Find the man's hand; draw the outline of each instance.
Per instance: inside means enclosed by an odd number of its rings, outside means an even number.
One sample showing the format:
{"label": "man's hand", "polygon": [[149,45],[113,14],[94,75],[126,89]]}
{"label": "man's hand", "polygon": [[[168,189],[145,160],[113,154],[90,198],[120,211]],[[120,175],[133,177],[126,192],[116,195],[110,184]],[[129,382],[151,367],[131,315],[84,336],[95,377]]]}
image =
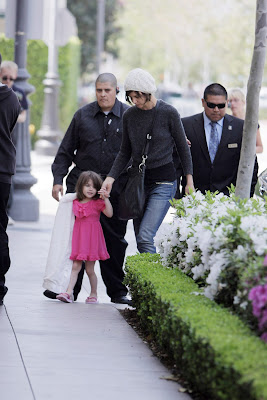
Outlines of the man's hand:
{"label": "man's hand", "polygon": [[52,192],[52,196],[55,200],[59,201],[59,194],[60,192],[62,197],[63,195],[63,185],[57,184],[53,186]]}
{"label": "man's hand", "polygon": [[107,190],[106,191],[109,196],[112,188],[113,183],[115,179],[111,177],[106,177],[106,178],[103,183],[101,189]]}

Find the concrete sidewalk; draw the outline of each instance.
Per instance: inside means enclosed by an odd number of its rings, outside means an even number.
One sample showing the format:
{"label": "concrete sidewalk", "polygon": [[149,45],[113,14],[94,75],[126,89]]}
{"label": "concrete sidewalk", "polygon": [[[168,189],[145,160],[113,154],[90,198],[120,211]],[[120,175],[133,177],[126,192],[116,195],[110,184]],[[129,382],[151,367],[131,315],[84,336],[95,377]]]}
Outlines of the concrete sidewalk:
{"label": "concrete sidewalk", "polygon": [[[89,283],[84,278],[84,285],[77,302],[72,305],[47,299],[43,295],[42,281],[57,203],[51,198],[52,176],[50,170],[51,158],[37,156],[32,152],[32,173],[39,181],[31,190],[40,200],[40,219],[37,223],[16,222],[14,226],[8,228],[12,264],[7,276],[7,284],[9,291],[5,299],[5,306],[0,307],[0,375],[1,399],[10,400],[29,400],[68,399],[81,400],[91,398],[99,400],[127,399],[152,400],[190,399],[189,395],[179,392],[179,384],[161,378],[170,374],[122,317],[118,309],[125,306],[110,303],[100,276],[98,264],[96,268],[99,279],[99,305],[88,305],[84,303],[89,291]],[[129,243],[127,255],[136,253],[135,241],[131,222],[126,236]]]}

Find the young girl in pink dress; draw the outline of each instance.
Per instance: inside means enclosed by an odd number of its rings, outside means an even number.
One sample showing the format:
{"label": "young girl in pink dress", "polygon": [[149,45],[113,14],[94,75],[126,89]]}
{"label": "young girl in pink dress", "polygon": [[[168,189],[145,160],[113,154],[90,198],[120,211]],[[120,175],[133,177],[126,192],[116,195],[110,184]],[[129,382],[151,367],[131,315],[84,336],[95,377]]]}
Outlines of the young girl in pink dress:
{"label": "young girl in pink dress", "polygon": [[66,292],[56,296],[58,300],[69,303],[73,303],[73,289],[76,283],[78,275],[82,266],[82,261],[85,261],[85,269],[89,279],[91,288],[90,296],[84,301],[88,304],[94,304],[98,303],[97,296],[97,277],[94,271],[94,265],[96,260],[105,260],[109,258],[101,225],[99,219],[102,211],[109,219],[113,214],[113,209],[108,197],[109,197],[105,189],[101,189],[102,181],[101,177],[93,171],[86,171],[81,173],[76,186],[77,199],[73,200],[73,212],[75,216],[75,220],[72,238],[72,251],[70,257],[73,263],[69,284]]}

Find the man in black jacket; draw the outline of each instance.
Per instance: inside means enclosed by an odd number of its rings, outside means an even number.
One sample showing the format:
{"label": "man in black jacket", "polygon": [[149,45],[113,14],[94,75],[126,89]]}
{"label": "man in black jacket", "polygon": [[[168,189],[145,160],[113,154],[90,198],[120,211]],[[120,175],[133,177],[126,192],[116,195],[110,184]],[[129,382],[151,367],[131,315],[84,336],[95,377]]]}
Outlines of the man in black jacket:
{"label": "man in black jacket", "polygon": [[[91,170],[97,172],[104,179],[109,171],[119,151],[122,137],[122,117],[124,112],[129,106],[119,101],[115,96],[118,92],[117,81],[114,75],[110,73],[105,73],[98,76],[95,84],[97,101],[88,104],[78,110],[75,114],[59,148],[52,167],[54,182],[52,195],[58,202],[59,194],[63,195],[63,179],[67,174],[67,192],[75,192],[75,186],[81,171]],[[122,282],[124,278],[123,265],[127,243],[124,238],[127,226],[127,221],[119,220],[117,216],[118,202],[120,190],[124,185],[126,174],[122,174],[112,191],[110,199],[113,207],[113,218],[108,218],[102,213],[100,219],[110,259],[100,262],[101,275],[106,286],[108,295],[113,303],[131,304],[131,300],[126,296],[128,291],[126,287]],[[79,275],[77,284],[74,289],[74,300],[76,299],[80,290],[84,268]],[[55,293],[45,289],[44,296],[55,299]],[[72,162],[76,166],[69,172]]]}
{"label": "man in black jacket", "polygon": [[14,82],[17,78],[18,72],[18,67],[16,63],[12,61],[6,60],[4,60],[1,65],[0,72],[0,81],[4,84],[5,84],[10,88],[12,88],[15,93],[16,94],[19,101],[21,107],[21,111],[17,122],[21,123],[25,122],[26,118],[26,112],[28,109],[28,104],[26,96],[24,91],[20,88],[16,86]]}
{"label": "man in black jacket", "polygon": [[[11,88],[0,83],[0,305],[3,305],[3,299],[8,289],[5,285],[5,276],[10,266],[10,262],[8,242],[8,236],[6,231],[8,220],[6,209],[9,196],[12,176],[15,172],[16,152],[15,147],[12,141],[11,133],[17,121],[20,111],[20,106],[16,95]],[[1,64],[2,58],[0,54],[0,66]]]}
{"label": "man in black jacket", "polygon": [[[188,117],[182,119],[187,138],[192,143],[190,148],[193,162],[193,175],[195,188],[200,190],[204,195],[207,190],[213,192],[218,191],[228,195],[231,184],[236,185],[237,175],[242,141],[243,127],[244,121],[235,117],[226,114],[227,102],[227,91],[223,86],[217,83],[214,83],[206,87],[202,101],[205,112]],[[258,165],[256,155],[256,142],[255,145],[255,163],[251,186],[251,196],[253,196],[257,179]]]}

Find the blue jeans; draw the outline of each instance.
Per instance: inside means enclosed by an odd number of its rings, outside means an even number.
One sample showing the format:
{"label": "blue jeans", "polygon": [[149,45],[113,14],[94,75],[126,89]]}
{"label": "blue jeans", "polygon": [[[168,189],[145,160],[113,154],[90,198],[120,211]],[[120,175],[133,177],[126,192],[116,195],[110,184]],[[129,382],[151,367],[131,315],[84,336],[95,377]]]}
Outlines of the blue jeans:
{"label": "blue jeans", "polygon": [[170,206],[170,201],[175,195],[177,187],[177,182],[176,180],[172,182],[162,182],[156,183],[146,188],[146,199],[145,210],[142,218],[133,220],[138,252],[142,253],[156,253],[156,248],[154,245],[154,238]]}

